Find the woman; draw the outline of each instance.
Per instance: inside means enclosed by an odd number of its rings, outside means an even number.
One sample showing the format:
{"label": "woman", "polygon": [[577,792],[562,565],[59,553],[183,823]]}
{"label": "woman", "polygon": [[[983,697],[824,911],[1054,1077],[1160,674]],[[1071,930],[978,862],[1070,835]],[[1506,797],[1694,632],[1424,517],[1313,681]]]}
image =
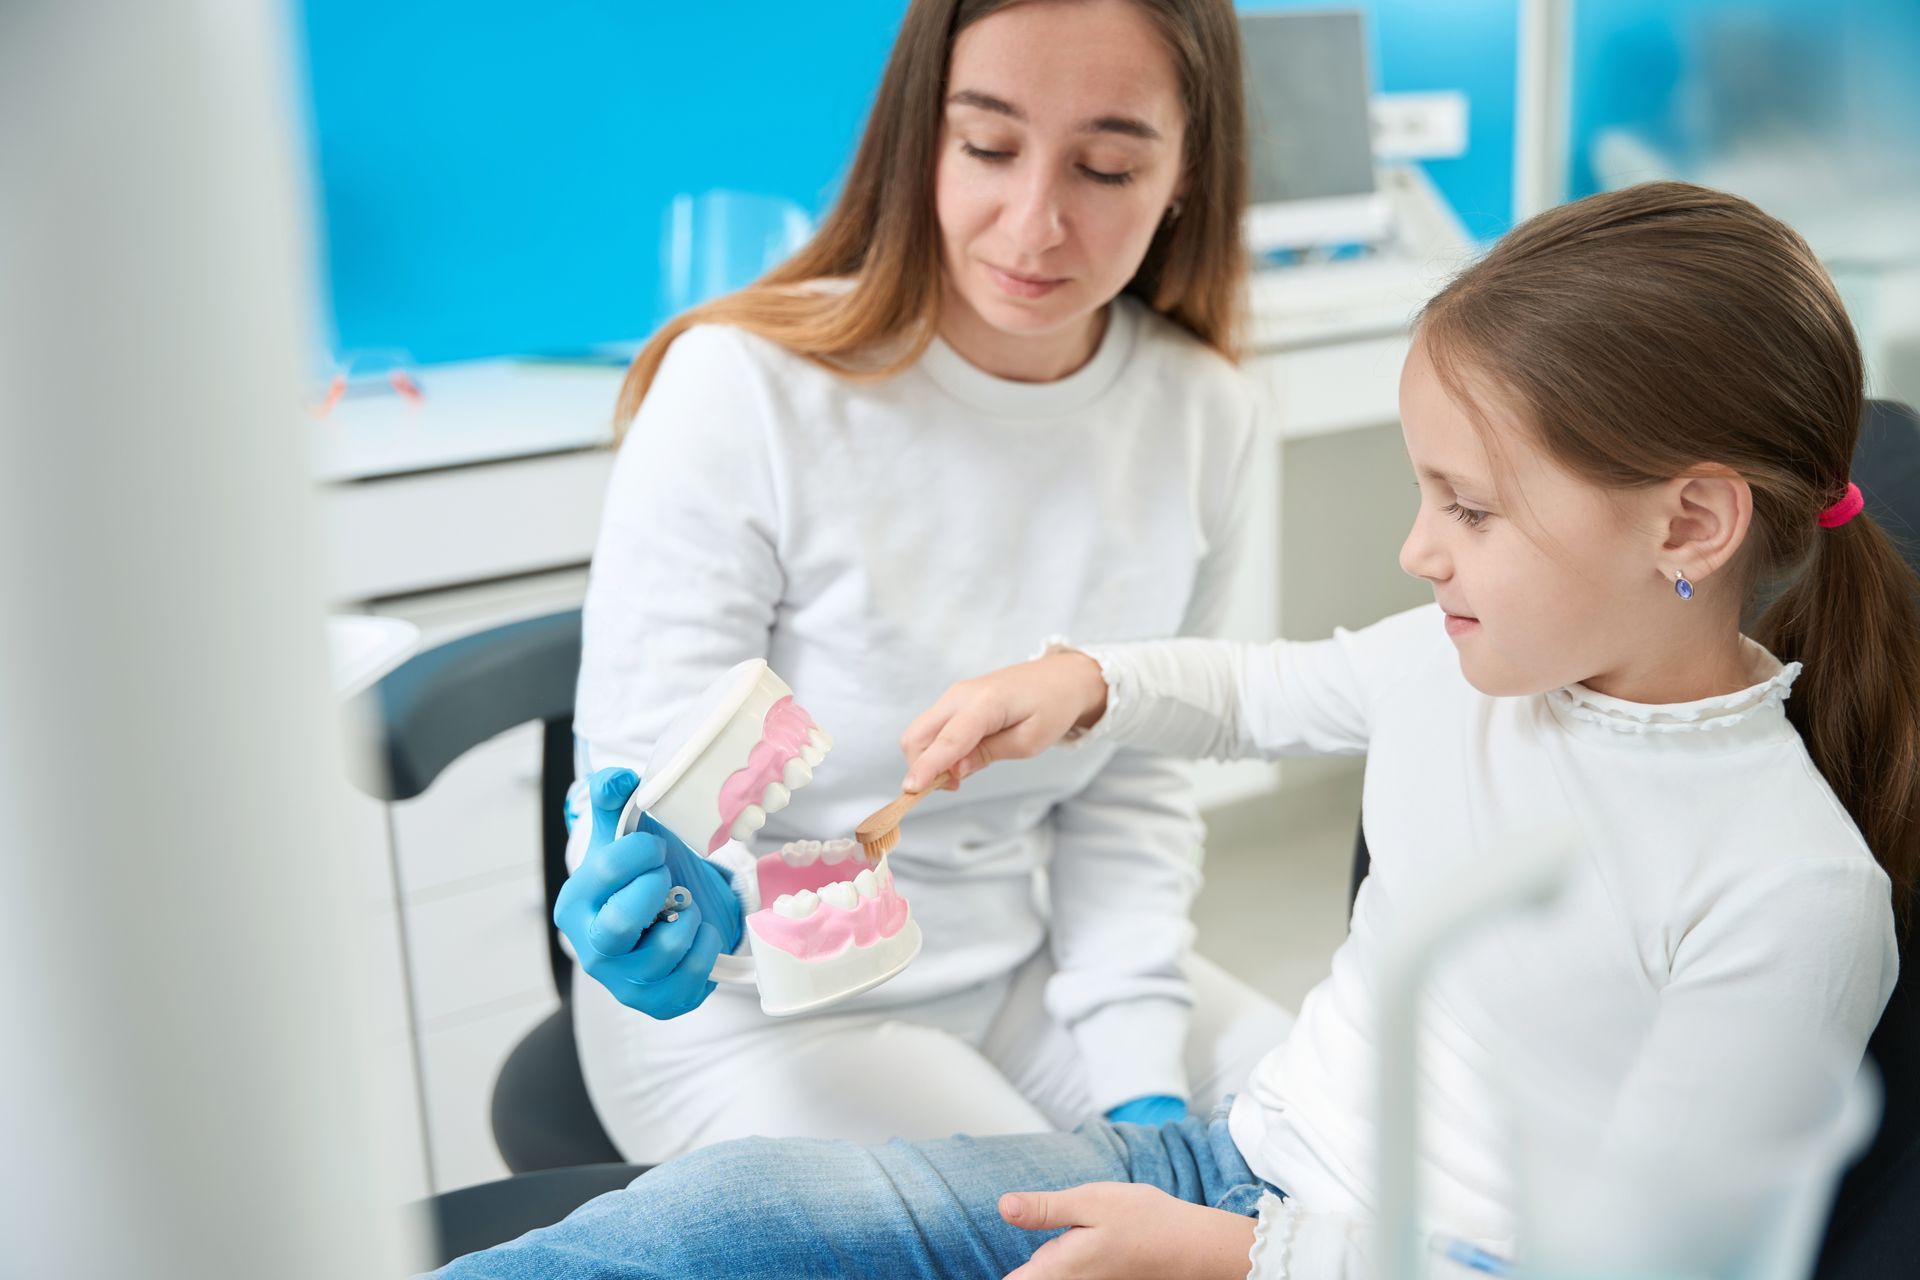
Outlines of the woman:
{"label": "woman", "polygon": [[[840,836],[897,792],[899,729],[957,676],[1028,655],[1049,634],[1117,639],[1215,627],[1243,529],[1243,473],[1255,435],[1255,394],[1229,361],[1245,271],[1238,230],[1245,192],[1237,26],[1229,0],[915,0],[907,14],[843,195],[812,244],[756,285],[669,323],[636,360],[620,400],[626,430],[589,586],[577,720],[584,770],[639,769],[676,708],[734,662],[765,656],[839,746],[753,840],[758,853],[795,839]],[[1010,767],[964,795],[937,795],[916,809],[891,866],[926,936],[918,961],[887,985],[821,1016],[774,1022],[738,990],[709,995],[712,955],[738,941],[738,912],[719,873],[694,886],[704,908],[640,933],[594,920],[634,869],[580,823],[572,891],[558,919],[594,979],[575,983],[580,1058],[597,1110],[627,1158],[649,1163],[740,1134],[878,1138],[1068,1128],[1088,1118],[1171,1119],[1234,1090],[1286,1018],[1243,985],[1188,955],[1202,831],[1181,767],[1155,755],[1098,748]],[[634,785],[626,772],[595,774],[594,805],[611,815]],[[750,860],[732,845],[716,857],[731,870]]]}

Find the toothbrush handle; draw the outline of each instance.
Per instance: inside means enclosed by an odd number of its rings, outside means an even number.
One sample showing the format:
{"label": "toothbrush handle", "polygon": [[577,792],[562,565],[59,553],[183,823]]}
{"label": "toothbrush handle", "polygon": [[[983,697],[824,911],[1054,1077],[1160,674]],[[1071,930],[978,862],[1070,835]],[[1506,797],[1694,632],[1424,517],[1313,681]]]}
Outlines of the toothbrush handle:
{"label": "toothbrush handle", "polygon": [[936,777],[925,791],[915,792],[902,792],[898,798],[874,813],[861,823],[856,830],[856,837],[869,842],[875,836],[899,825],[904,816],[930,792],[946,786],[951,780],[951,771],[944,771]]}

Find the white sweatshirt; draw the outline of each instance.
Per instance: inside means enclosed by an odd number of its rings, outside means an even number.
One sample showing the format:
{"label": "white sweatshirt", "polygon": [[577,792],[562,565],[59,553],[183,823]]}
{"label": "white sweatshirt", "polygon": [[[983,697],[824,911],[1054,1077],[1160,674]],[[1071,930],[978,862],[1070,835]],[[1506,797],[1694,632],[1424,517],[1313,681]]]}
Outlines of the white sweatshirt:
{"label": "white sweatshirt", "polygon": [[[1070,377],[1029,385],[989,377],[937,340],[914,366],[885,381],[854,382],[733,327],[695,327],[674,342],[616,461],[588,589],[576,722],[591,768],[645,765],[652,744],[681,704],[734,662],[764,656],[837,744],[814,778],[757,836],[756,853],[792,839],[842,836],[896,793],[905,770],[898,736],[953,681],[1033,656],[1036,636],[1065,634],[1115,640],[1211,631],[1218,623],[1245,519],[1243,478],[1257,410],[1252,384],[1215,353],[1130,298],[1116,302],[1098,353]],[[996,767],[958,792],[931,795],[905,824],[893,871],[925,934],[924,951],[903,975],[859,999],[865,1007],[911,1004],[1006,974],[1047,944],[1059,966],[1045,999],[1082,1048],[1099,1110],[1143,1094],[1187,1094],[1181,1059],[1190,995],[1182,974],[1203,837],[1184,764],[1137,751],[1103,748]],[[1035,902],[1034,872],[1049,868],[1050,903]],[[711,999],[751,997],[723,987]]]}
{"label": "white sweatshirt", "polygon": [[1513,1097],[1544,1095],[1608,1143],[1653,1145],[1680,1158],[1791,1118],[1798,1076],[1770,1046],[1815,1051],[1857,1064],[1897,976],[1890,885],[1783,712],[1797,671],[1748,642],[1755,685],[1739,693],[1676,706],[1635,705],[1576,686],[1532,697],[1489,698],[1466,683],[1437,607],[1425,607],[1320,643],[1237,644],[1190,640],[1085,648],[1107,672],[1110,709],[1084,742],[1118,742],[1199,757],[1368,754],[1362,818],[1373,861],[1330,975],[1307,996],[1290,1039],[1267,1055],[1230,1115],[1230,1132],[1253,1170],[1290,1197],[1265,1200],[1255,1258],[1258,1277],[1357,1275],[1376,1190],[1377,981],[1384,943],[1403,935],[1427,892],[1509,834],[1569,823],[1583,839],[1570,887],[1545,914],[1496,922],[1428,977],[1422,1023],[1420,1172],[1427,1225],[1473,1240],[1512,1239],[1518,1199],[1504,1127]]}

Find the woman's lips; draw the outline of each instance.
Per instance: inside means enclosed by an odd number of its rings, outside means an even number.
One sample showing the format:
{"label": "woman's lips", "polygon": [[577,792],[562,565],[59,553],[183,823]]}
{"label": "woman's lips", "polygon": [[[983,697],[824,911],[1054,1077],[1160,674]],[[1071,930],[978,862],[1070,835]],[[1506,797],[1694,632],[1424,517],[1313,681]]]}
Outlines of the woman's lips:
{"label": "woman's lips", "polygon": [[1015,297],[1030,299],[1042,297],[1066,283],[1065,278],[1051,278],[1027,276],[1011,273],[990,264],[983,264],[990,277],[1003,292]]}
{"label": "woman's lips", "polygon": [[1445,627],[1449,636],[1457,637],[1476,629],[1479,625],[1479,620],[1472,617],[1447,613],[1445,617]]}

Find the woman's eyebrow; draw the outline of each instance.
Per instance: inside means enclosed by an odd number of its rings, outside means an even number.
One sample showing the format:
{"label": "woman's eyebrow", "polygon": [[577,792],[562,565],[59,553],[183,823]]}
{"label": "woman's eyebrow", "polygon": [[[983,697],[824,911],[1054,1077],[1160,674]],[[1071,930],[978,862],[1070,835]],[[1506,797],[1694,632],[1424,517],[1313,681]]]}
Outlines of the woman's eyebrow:
{"label": "woman's eyebrow", "polygon": [[[1078,127],[1081,132],[1103,132],[1156,141],[1162,139],[1162,134],[1146,121],[1126,116],[1101,116],[1084,122]],[[958,90],[948,98],[948,105],[969,106],[1003,115],[1024,123],[1028,117],[1022,109],[1003,99],[975,90]]]}

